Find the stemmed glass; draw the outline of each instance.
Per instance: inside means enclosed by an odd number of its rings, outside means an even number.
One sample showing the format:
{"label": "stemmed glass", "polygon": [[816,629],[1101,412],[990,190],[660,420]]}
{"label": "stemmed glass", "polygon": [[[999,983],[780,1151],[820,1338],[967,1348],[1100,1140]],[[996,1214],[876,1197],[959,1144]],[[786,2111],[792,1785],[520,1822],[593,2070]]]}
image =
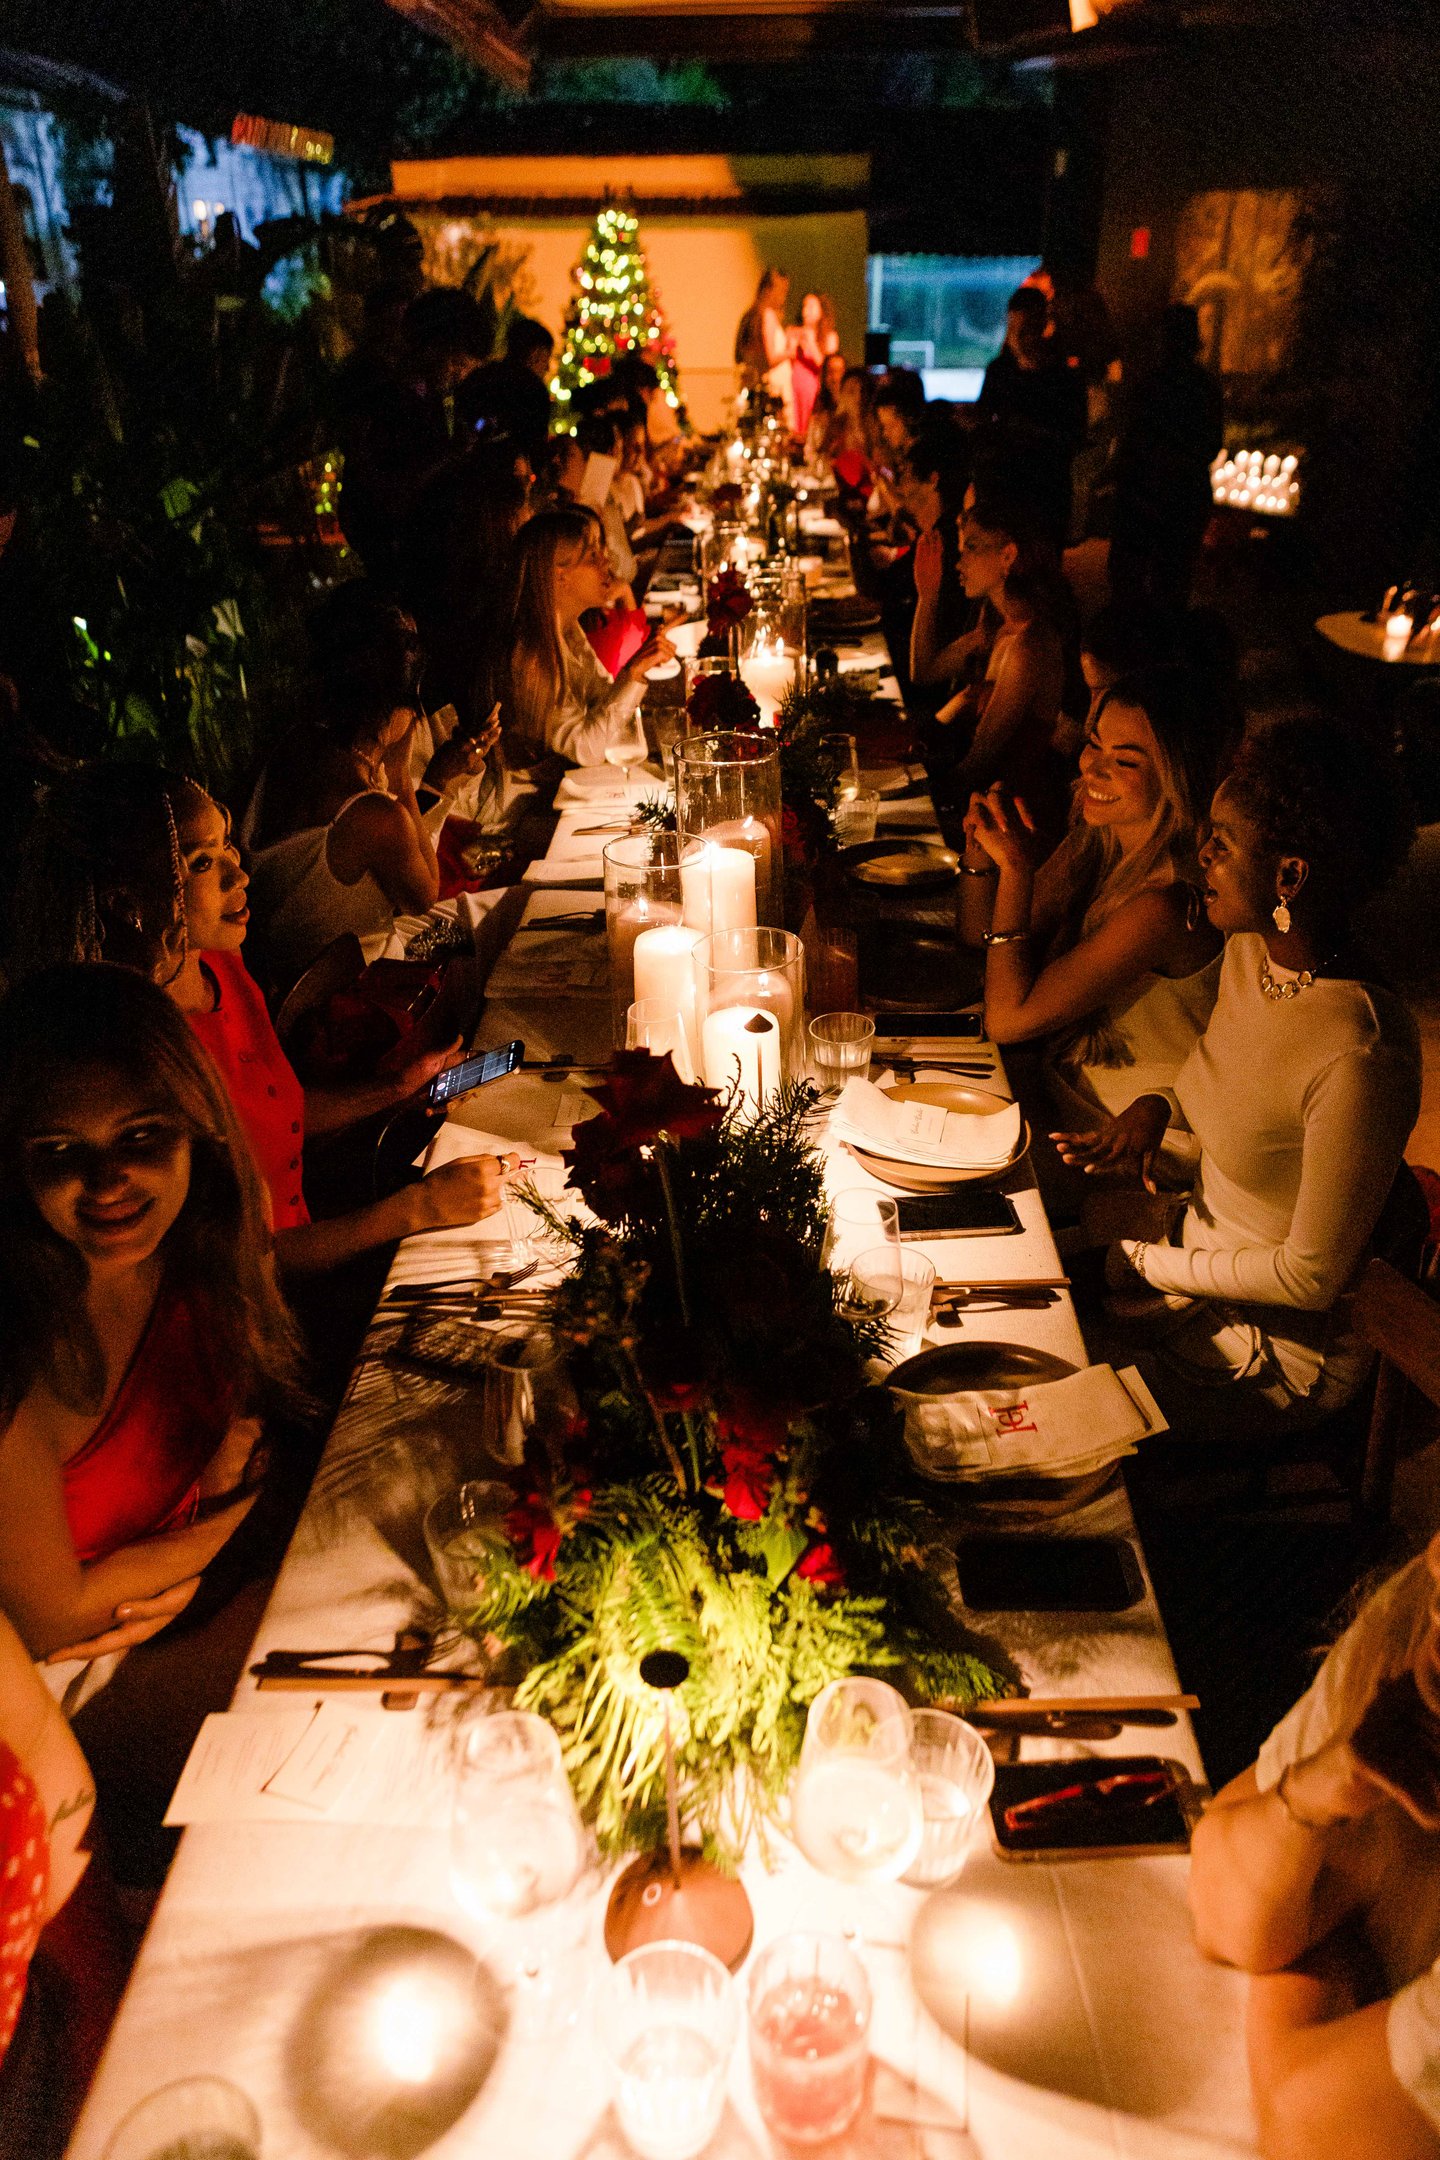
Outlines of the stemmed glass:
{"label": "stemmed glass", "polygon": [[[924,1831],[921,1785],[912,1753],[913,1732],[910,1708],[894,1688],[871,1677],[851,1677],[828,1683],[810,1705],[799,1764],[790,1797],[791,1833],[804,1856],[824,1874],[856,1888],[899,1879],[916,1858]],[[856,1901],[847,1934],[862,1934],[863,1907]]]}
{"label": "stemmed glass", "polygon": [[607,762],[616,767],[624,768],[644,761],[649,753],[642,717],[643,707],[639,705],[627,720],[617,723],[605,745],[604,755]]}
{"label": "stemmed glass", "polygon": [[452,1890],[463,1909],[486,1928],[487,1943],[512,1991],[511,2030],[533,2038],[573,2016],[578,2005],[578,1938],[585,1921],[581,1900],[574,1894],[587,1866],[586,1840],[555,1732],[542,1718],[530,1713],[504,1710],[479,1718],[460,1735],[451,1825],[450,1857]]}

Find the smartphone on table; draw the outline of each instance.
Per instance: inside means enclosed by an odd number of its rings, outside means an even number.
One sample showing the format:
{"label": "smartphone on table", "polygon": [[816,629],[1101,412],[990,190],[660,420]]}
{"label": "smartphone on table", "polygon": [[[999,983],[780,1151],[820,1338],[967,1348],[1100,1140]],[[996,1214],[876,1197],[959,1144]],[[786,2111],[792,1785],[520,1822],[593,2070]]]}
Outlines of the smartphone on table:
{"label": "smartphone on table", "polygon": [[976,1183],[963,1186],[944,1194],[899,1197],[897,1202],[898,1226],[902,1237],[934,1239],[958,1236],[985,1236],[1017,1233],[1023,1228],[1011,1197],[991,1187]]}
{"label": "smartphone on table", "polygon": [[980,1040],[983,1035],[983,1017],[980,1012],[956,1010],[932,1012],[910,1010],[875,1014],[876,1039],[915,1038],[941,1040]]}
{"label": "smartphone on table", "polygon": [[435,1110],[444,1110],[452,1103],[475,1089],[514,1072],[523,1063],[524,1042],[516,1039],[498,1049],[485,1051],[467,1058],[438,1075],[428,1086],[425,1099],[427,1106]]}
{"label": "smartphone on table", "polygon": [[997,1764],[990,1806],[993,1840],[1002,1859],[1046,1861],[1187,1852],[1196,1795],[1187,1771],[1180,1762],[1156,1756],[1098,1757]]}

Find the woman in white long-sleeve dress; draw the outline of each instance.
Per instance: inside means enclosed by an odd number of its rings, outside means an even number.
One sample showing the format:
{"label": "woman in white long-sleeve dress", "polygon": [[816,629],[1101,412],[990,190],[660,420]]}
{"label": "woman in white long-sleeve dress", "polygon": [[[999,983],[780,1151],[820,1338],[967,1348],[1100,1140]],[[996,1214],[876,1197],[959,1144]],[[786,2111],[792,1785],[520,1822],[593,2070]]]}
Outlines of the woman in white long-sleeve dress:
{"label": "woman in white long-sleeve dress", "polygon": [[517,534],[511,594],[498,622],[492,690],[503,708],[509,749],[518,763],[550,752],[578,765],[603,765],[607,746],[629,727],[642,700],[648,673],[674,654],[664,634],[655,632],[614,678],[598,660],[580,625],[586,611],[605,607],[614,589],[601,523],[592,511],[578,507],[542,512],[528,521]]}
{"label": "woman in white long-sleeve dress", "polygon": [[[1370,1357],[1348,1314],[1347,1292],[1379,1229],[1419,1109],[1421,1066],[1417,1030],[1406,1006],[1368,974],[1351,941],[1354,913],[1400,862],[1409,830],[1378,751],[1335,723],[1293,718],[1249,735],[1212,807],[1212,833],[1201,855],[1208,919],[1227,938],[1217,1002],[1208,1027],[1175,1080],[1174,1098],[1200,1146],[1196,1186],[1181,1209],[1156,1218],[1151,1236],[1120,1240],[1106,1267],[1121,1344],[1147,1351],[1146,1369],[1176,1430],[1222,1433],[1311,1422],[1340,1407],[1361,1385]],[[1096,1133],[1055,1135],[1065,1159],[1096,1172],[1139,1170],[1153,1191],[1154,1156],[1174,1109],[1160,1096],[1142,1095]]]}

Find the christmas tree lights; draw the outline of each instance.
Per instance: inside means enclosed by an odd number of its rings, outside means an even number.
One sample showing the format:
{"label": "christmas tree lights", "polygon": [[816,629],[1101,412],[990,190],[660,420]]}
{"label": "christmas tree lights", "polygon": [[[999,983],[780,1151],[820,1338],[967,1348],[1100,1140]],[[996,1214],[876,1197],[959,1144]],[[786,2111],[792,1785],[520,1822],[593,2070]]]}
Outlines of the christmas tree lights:
{"label": "christmas tree lights", "polygon": [[564,345],[552,388],[560,428],[570,427],[570,405],[576,390],[608,373],[618,358],[641,358],[657,371],[662,392],[672,408],[683,416],[674,360],[675,345],[650,282],[636,216],[618,205],[608,202],[600,211],[582,257],[573,274],[575,290],[566,318]]}

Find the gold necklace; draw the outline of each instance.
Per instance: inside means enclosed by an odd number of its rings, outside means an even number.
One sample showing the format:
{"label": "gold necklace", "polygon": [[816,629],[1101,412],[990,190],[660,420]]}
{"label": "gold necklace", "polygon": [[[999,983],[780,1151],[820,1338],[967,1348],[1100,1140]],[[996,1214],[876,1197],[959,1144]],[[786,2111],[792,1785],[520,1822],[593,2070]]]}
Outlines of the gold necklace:
{"label": "gold necklace", "polygon": [[1271,974],[1267,955],[1262,958],[1260,973],[1260,986],[1264,997],[1273,1002],[1288,1002],[1313,985],[1316,979],[1314,972],[1308,969],[1300,970],[1293,980],[1278,980]]}

